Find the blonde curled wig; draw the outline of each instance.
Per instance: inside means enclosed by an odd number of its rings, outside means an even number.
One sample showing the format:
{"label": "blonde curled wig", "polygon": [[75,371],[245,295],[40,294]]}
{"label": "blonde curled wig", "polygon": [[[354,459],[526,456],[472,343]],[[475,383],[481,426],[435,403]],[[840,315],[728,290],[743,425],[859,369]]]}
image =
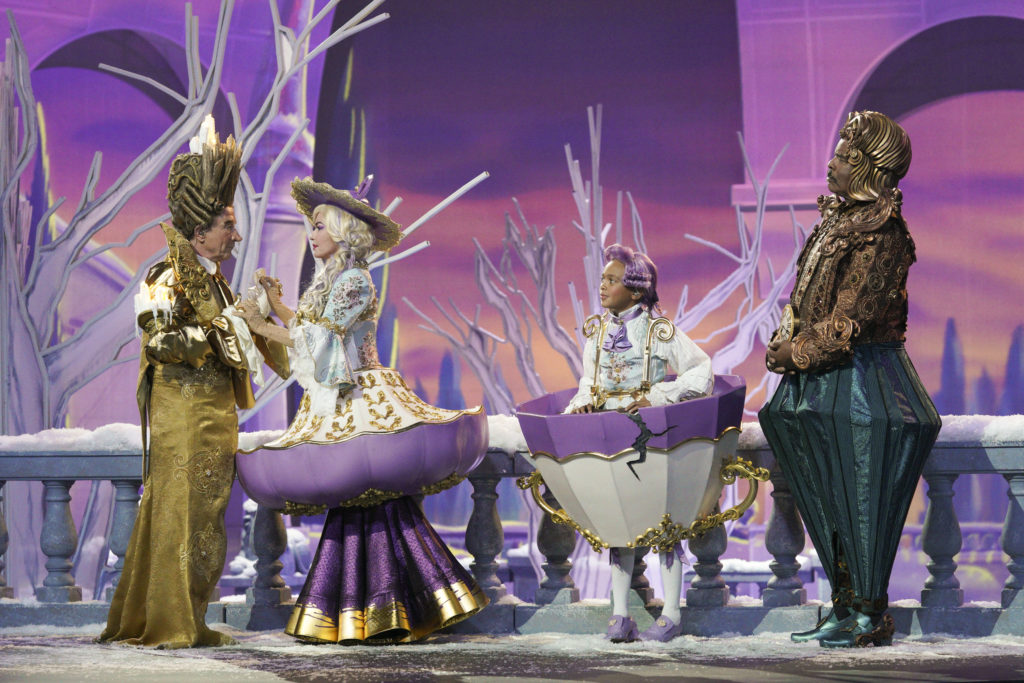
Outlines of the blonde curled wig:
{"label": "blonde curled wig", "polygon": [[872,111],[850,112],[844,126],[839,133],[841,139],[846,140],[850,148],[849,161],[853,167],[850,178],[848,198],[859,201],[874,201],[886,195],[893,195],[899,182],[906,174],[910,165],[912,154],[909,136],[902,127],[886,115]]}
{"label": "blonde curled wig", "polygon": [[317,317],[322,315],[331,288],[337,275],[354,265],[365,266],[365,259],[375,241],[369,225],[362,220],[334,205],[322,204],[315,207],[312,213],[312,224],[322,223],[327,233],[338,246],[337,250],[327,258],[322,267],[316,274],[311,284],[301,296],[298,306],[298,310],[309,316]]}

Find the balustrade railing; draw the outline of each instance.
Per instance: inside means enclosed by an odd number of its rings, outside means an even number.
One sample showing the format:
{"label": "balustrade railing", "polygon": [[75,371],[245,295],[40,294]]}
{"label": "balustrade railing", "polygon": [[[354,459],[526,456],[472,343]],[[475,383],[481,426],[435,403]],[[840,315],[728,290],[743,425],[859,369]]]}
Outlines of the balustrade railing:
{"label": "balustrade railing", "polygon": [[[983,473],[1006,478],[1009,504],[1000,539],[1009,574],[1002,592],[1002,607],[1024,606],[1019,596],[1024,586],[1024,415],[1005,418],[944,418],[947,424],[923,472],[929,498],[920,543],[930,561],[920,600],[923,607],[960,607],[964,602],[954,559],[963,544],[953,500],[953,485],[959,475]],[[64,603],[80,601],[83,593],[75,583],[71,561],[78,539],[71,511],[70,487],[77,480],[110,480],[116,489],[109,546],[117,560],[113,569],[116,586],[135,519],[141,481],[141,456],[129,448],[68,447],[61,450],[20,446],[16,438],[0,438],[0,597],[14,596],[4,580],[4,558],[8,543],[3,503],[4,482],[16,480],[41,481],[45,488],[42,532],[38,546],[46,556],[46,576],[35,590],[39,602]],[[745,424],[738,454],[771,471],[773,507],[765,532],[765,547],[774,559],[770,562],[771,576],[761,596],[765,607],[803,605],[807,597],[797,557],[806,544],[804,530],[788,486],[777,467],[756,423]],[[474,559],[470,569],[492,601],[506,596],[506,589],[496,572],[505,541],[497,509],[497,488],[501,478],[525,475],[531,467],[523,456],[492,449],[480,466],[469,477],[474,505],[466,530],[466,548]],[[256,574],[248,591],[249,605],[278,605],[290,601],[290,591],[280,575],[282,555],[288,541],[280,513],[259,508],[253,522],[253,543],[256,556]],[[544,578],[536,594],[535,603],[578,601],[579,592],[569,574],[575,533],[545,517],[538,534],[538,548],[545,557]],[[720,559],[728,547],[726,533],[721,527],[690,543],[690,549],[696,556],[695,575],[685,599],[690,607],[723,607],[730,598]],[[647,602],[651,594],[638,561],[633,586]]]}

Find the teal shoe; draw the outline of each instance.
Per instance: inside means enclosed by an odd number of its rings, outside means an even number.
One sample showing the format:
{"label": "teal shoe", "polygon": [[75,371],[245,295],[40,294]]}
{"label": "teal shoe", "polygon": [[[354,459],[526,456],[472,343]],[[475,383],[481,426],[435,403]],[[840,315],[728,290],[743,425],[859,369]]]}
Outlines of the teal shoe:
{"label": "teal shoe", "polygon": [[793,642],[799,643],[822,639],[835,633],[839,626],[841,620],[833,606],[824,618],[821,618],[815,627],[808,631],[792,633],[790,637]]}
{"label": "teal shoe", "polygon": [[828,648],[848,648],[857,647],[888,646],[892,644],[892,636],[895,629],[892,617],[887,614],[877,620],[868,615],[853,610],[848,618],[843,620],[832,634],[820,640],[820,646]]}

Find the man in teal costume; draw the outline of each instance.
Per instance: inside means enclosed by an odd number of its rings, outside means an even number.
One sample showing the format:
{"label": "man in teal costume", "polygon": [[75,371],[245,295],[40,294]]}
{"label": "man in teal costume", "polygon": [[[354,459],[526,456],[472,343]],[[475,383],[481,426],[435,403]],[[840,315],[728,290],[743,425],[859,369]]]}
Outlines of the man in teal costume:
{"label": "man in teal costume", "polygon": [[803,246],[791,301],[767,350],[768,369],[785,375],[773,398],[758,414],[764,433],[792,490],[810,536],[832,586],[832,609],[812,631],[791,634],[795,642],[818,640],[825,648],[891,644],[893,621],[885,612],[888,606],[887,588],[905,518],[925,461],[942,423],[904,348],[907,313],[906,273],[915,259],[915,247],[901,213],[902,194],[896,185],[910,167],[911,143],[904,129],[882,113],[866,111],[850,113],[828,167],[828,187],[832,194],[818,198],[822,219]]}

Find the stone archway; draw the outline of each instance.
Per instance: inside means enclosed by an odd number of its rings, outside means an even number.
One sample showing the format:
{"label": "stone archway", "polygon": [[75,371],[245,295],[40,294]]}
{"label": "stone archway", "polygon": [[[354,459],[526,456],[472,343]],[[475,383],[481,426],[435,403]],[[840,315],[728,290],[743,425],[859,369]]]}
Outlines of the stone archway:
{"label": "stone archway", "polygon": [[[105,73],[130,85],[149,98],[173,120],[179,116],[183,105],[168,95],[138,80],[103,71],[98,66],[103,63],[148,77],[179,93],[184,92],[188,80],[185,71],[186,59],[183,46],[159,34],[129,29],[110,29],[87,34],[60,46],[40,62],[34,70],[62,67],[79,68]],[[217,121],[229,122],[233,119],[225,96],[222,90],[217,96],[213,113]]]}
{"label": "stone archway", "polygon": [[934,102],[951,97],[978,92],[1001,90],[1024,90],[1024,19],[990,16],[982,16],[955,20],[928,28],[902,43],[878,61],[857,88],[837,119],[835,130],[842,125],[846,111],[873,109],[898,119]]}

